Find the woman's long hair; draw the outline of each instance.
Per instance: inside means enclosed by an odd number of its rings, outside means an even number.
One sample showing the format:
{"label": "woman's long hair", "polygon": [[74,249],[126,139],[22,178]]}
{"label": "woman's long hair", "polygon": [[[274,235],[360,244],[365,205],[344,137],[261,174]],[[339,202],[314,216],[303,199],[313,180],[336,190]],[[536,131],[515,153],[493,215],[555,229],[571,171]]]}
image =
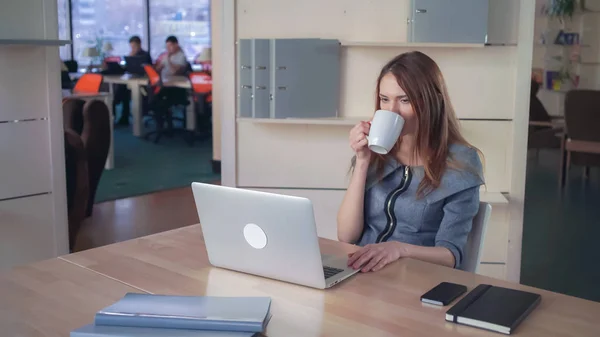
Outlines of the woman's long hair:
{"label": "woman's long hair", "polygon": [[[460,133],[458,121],[451,103],[443,76],[437,64],[428,56],[416,50],[398,55],[383,67],[377,81],[375,96],[375,109],[380,110],[379,90],[382,78],[389,73],[394,75],[399,85],[405,92],[409,99],[417,119],[416,142],[414,157],[422,159],[425,174],[417,190],[417,195],[421,196],[439,187],[443,175],[448,166],[456,167],[463,166],[449,159],[449,148],[451,144],[461,144],[473,148]],[[386,155],[372,153],[370,166],[374,166],[380,176],[383,172]],[[388,156],[393,152],[400,142],[400,138]],[[476,149],[480,156],[481,152]]]}

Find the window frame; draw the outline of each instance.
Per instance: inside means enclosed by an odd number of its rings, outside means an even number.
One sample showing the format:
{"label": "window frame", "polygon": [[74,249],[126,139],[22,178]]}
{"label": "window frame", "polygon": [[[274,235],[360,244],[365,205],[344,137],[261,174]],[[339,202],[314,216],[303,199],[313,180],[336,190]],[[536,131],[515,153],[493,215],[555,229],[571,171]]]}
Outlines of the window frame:
{"label": "window frame", "polygon": [[[150,0],[145,0],[144,2],[145,6],[144,11],[146,27],[146,34],[147,38],[145,40],[146,48],[150,53],[151,47],[151,42],[150,11]],[[67,11],[69,28],[68,33],[68,39],[73,41],[73,25],[72,4],[72,0],[67,0]],[[209,21],[208,27],[210,39],[210,45],[212,45],[212,23],[210,15],[212,5],[211,1],[208,1]],[[74,59],[74,43],[70,43],[69,46],[70,51],[71,59]]]}

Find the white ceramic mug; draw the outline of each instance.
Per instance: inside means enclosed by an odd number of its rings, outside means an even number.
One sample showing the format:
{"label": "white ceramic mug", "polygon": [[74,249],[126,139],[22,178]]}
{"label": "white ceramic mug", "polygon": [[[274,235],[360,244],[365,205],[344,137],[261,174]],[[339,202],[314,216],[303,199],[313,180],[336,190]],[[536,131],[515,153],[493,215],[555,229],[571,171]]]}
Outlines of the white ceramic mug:
{"label": "white ceramic mug", "polygon": [[371,122],[370,131],[367,137],[369,150],[379,154],[387,154],[392,149],[400,135],[405,121],[399,114],[386,110],[377,110]]}

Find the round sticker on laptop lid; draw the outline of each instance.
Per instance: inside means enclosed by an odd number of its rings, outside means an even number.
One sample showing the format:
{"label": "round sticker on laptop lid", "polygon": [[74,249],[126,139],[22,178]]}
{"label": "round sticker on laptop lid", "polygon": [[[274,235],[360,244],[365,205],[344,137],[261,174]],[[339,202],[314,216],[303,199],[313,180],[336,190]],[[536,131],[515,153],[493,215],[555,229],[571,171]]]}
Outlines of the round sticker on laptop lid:
{"label": "round sticker on laptop lid", "polygon": [[265,233],[258,225],[250,223],[245,226],[243,231],[245,239],[249,245],[256,249],[260,249],[264,248],[267,244],[267,238]]}

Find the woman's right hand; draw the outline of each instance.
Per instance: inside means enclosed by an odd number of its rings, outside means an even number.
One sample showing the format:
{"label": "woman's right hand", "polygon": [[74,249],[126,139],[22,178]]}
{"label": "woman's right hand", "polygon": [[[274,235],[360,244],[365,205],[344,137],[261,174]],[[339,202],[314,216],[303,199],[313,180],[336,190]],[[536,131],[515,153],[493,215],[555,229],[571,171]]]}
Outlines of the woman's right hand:
{"label": "woman's right hand", "polygon": [[356,161],[370,161],[371,152],[368,147],[368,143],[367,136],[370,130],[370,123],[362,121],[351,129],[349,138],[351,147],[356,154]]}

